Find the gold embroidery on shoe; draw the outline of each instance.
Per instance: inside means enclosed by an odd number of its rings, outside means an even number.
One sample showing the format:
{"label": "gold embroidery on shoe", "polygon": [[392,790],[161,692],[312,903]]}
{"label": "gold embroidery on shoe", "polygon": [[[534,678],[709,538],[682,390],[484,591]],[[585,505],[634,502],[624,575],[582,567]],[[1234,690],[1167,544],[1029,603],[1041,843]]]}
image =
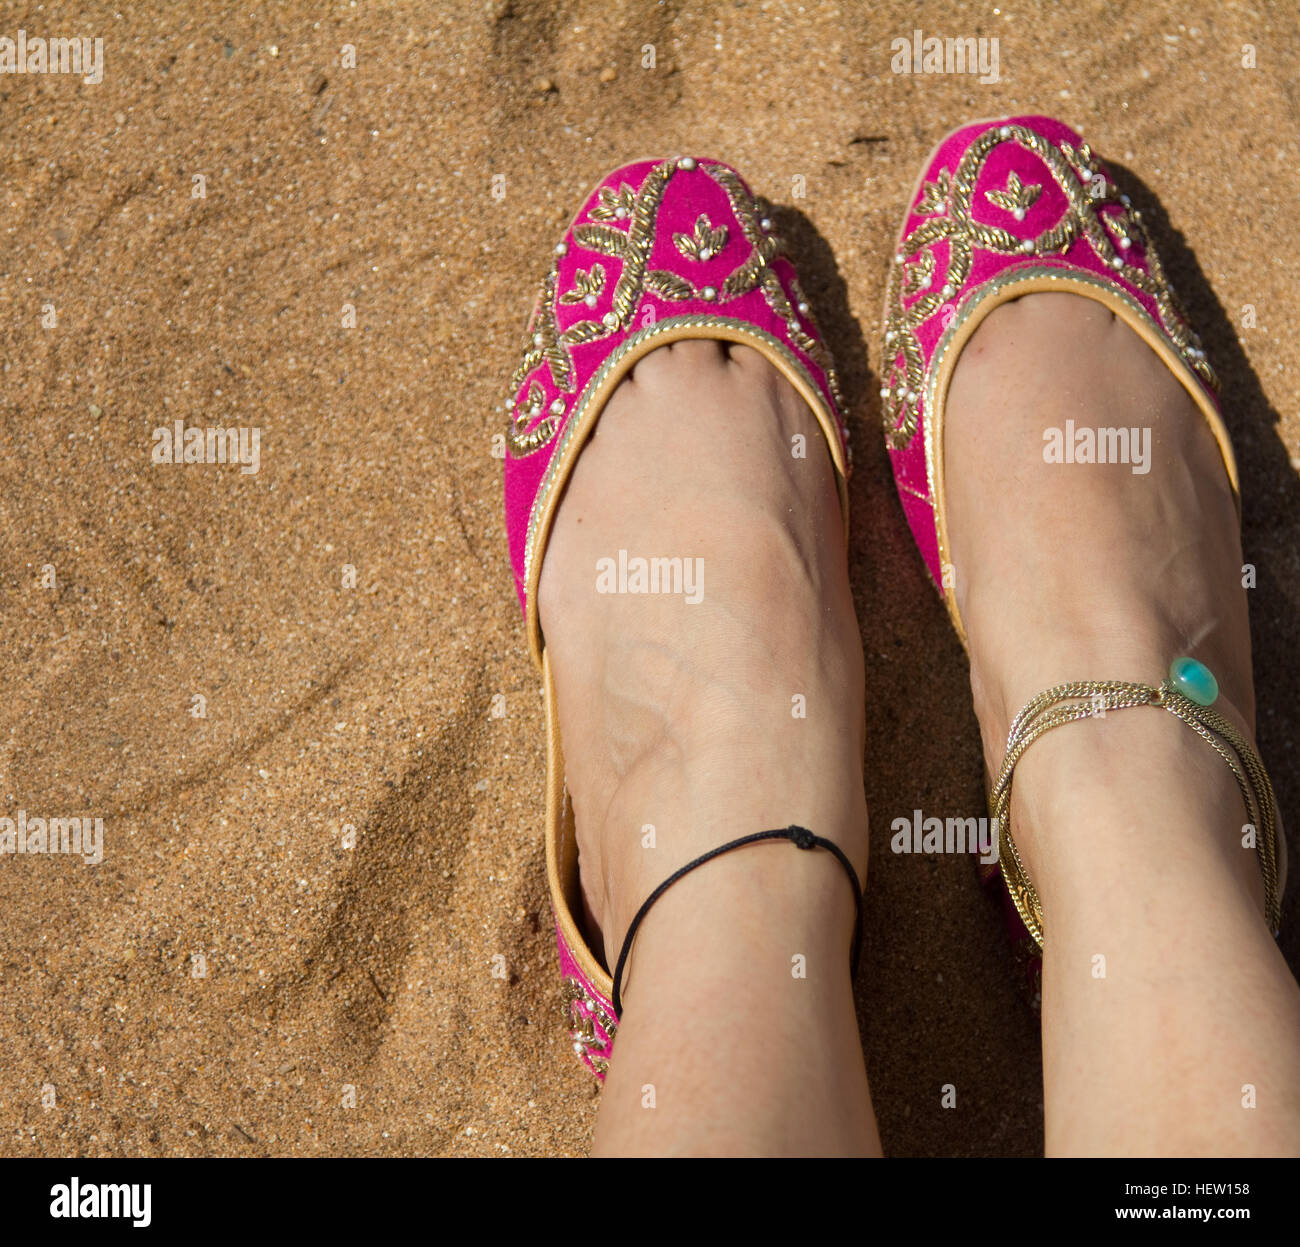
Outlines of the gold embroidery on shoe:
{"label": "gold embroidery on shoe", "polygon": [[688,235],[680,232],[674,232],[673,241],[678,250],[685,258],[701,262],[710,260],[725,246],[728,239],[728,232],[725,226],[714,228],[706,215],[702,214],[696,220],[692,234]]}
{"label": "gold embroidery on shoe", "polygon": [[635,202],[635,192],[628,184],[622,183],[617,194],[610,187],[601,187],[598,193],[598,203],[590,212],[590,217],[597,221],[611,221],[617,219],[625,219],[630,216]]}
{"label": "gold embroidery on shoe", "polygon": [[524,356],[511,381],[511,393],[516,393],[530,372],[545,360],[548,365],[557,388],[572,393],[574,388],[571,359],[561,343],[561,335],[555,315],[555,291],[557,280],[557,263],[553,262],[542,282],[535,313],[526,335]]}
{"label": "gold embroidery on shoe", "polygon": [[903,294],[910,295],[929,286],[935,270],[936,258],[933,251],[925,251],[918,256],[917,260],[904,266]]}
{"label": "gold embroidery on shoe", "polygon": [[673,301],[686,301],[699,297],[696,289],[688,280],[668,270],[652,270],[646,273],[645,288],[665,299]]}
{"label": "gold embroidery on shoe", "polygon": [[623,258],[627,245],[627,234],[614,226],[582,224],[574,227],[575,240],[583,247],[616,258]]}
{"label": "gold embroidery on shoe", "polygon": [[576,322],[562,333],[560,340],[565,346],[572,346],[581,345],[608,335],[608,327],[600,322],[585,320]]}
{"label": "gold embroidery on shoe", "polygon": [[[836,406],[842,413],[844,405],[837,375],[828,350],[818,334],[814,336],[804,331],[789,302],[780,281],[770,267],[772,260],[785,250],[781,239],[764,226],[768,218],[759,201],[749,195],[737,175],[730,169],[714,167],[709,171],[727,194],[733,210],[752,249],[748,260],[724,282],[721,292],[723,298],[737,297],[760,283],[766,301],[773,312],[783,320],[794,344],[814,361],[824,374]],[[794,281],[792,285],[806,320],[816,330],[810,307]]]}
{"label": "gold embroidery on shoe", "polygon": [[[1141,217],[1110,179],[1088,145],[1056,144],[1024,126],[990,127],[963,154],[954,173],[942,169],[933,182],[926,182],[913,213],[925,219],[899,244],[887,283],[882,416],[888,447],[898,452],[909,447],[919,427],[919,401],[924,382],[924,357],[917,334],[919,327],[960,292],[969,278],[975,246],[998,253],[1045,256],[1065,253],[1083,237],[1111,271],[1153,299],[1161,326],[1189,368],[1214,391],[1219,383],[1142,223]],[[990,152],[1001,142],[1015,141],[1041,158],[1067,199],[1066,211],[1053,227],[1028,240],[1005,229],[972,219],[973,190]],[[1028,210],[1041,194],[1041,185],[1025,184],[1012,172],[1004,190],[986,192],[989,202],[1014,214]],[[932,277],[936,257],[930,249],[942,241],[948,244],[948,264],[941,289],[934,289]],[[1135,244],[1140,245],[1146,267],[1129,264],[1125,257]],[[909,307],[902,300],[918,289],[925,290]],[[1100,214],[1102,204],[1120,210]]]}
{"label": "gold embroidery on shoe", "polygon": [[1018,220],[1039,198],[1042,188],[1040,184],[1023,184],[1016,172],[1010,171],[1004,191],[992,190],[984,192],[987,200],[1005,211],[1018,215]]}
{"label": "gold embroidery on shoe", "polygon": [[[534,453],[550,443],[565,416],[564,404],[530,431],[526,426],[541,414],[541,392],[530,389],[524,401],[515,398],[532,371],[545,361],[558,390],[571,394],[576,390],[570,348],[594,342],[629,328],[644,294],[649,291],[669,301],[724,302],[759,289],[772,312],[783,320],[792,342],[821,369],[838,410],[845,408],[838,377],[809,307],[795,281],[791,285],[798,308],[796,312],[771,264],[782,252],[782,242],[771,231],[765,203],[751,196],[732,169],[706,162],[696,165],[722,187],[751,251],[717,288],[695,286],[689,279],[671,271],[646,268],[655,238],[656,219],[667,184],[679,166],[669,159],[651,168],[638,192],[623,182],[617,192],[602,186],[588,220],[573,226],[574,244],[623,263],[612,294],[611,308],[600,320],[582,319],[561,332],[556,317],[557,305],[593,304],[606,288],[608,274],[600,263],[575,273],[573,287],[557,300],[558,260],[553,261],[541,286],[536,310],[525,339],[522,361],[511,379],[506,440],[515,459]],[[716,227],[701,213],[691,235],[673,233],[677,250],[687,258],[702,261],[716,256],[729,240],[726,226]]]}
{"label": "gold embroidery on shoe", "polygon": [[594,299],[601,294],[605,286],[606,276],[604,266],[594,263],[589,271],[575,270],[572,288],[560,295],[561,304],[571,304],[593,300],[587,305],[594,306]]}
{"label": "gold embroidery on shoe", "polygon": [[935,182],[925,182],[922,193],[915,210],[918,215],[943,215],[947,210],[947,201],[950,189],[950,174],[946,169],[940,171]]}
{"label": "gold embroidery on shoe", "polygon": [[624,254],[624,265],[613,295],[613,313],[618,322],[610,328],[627,328],[642,294],[645,271],[655,235],[655,221],[667,184],[675,169],[673,161],[664,161],[650,170],[636,196]]}
{"label": "gold embroidery on shoe", "polygon": [[[573,1040],[575,1053],[586,1058],[599,1073],[606,1074],[609,1060],[601,1054],[612,1046],[617,1030],[617,1024],[609,1013],[576,976],[565,976],[562,986],[562,999],[565,1023]],[[603,1040],[595,1033],[596,1024],[605,1032],[608,1040]]]}
{"label": "gold embroidery on shoe", "polygon": [[535,380],[530,384],[527,396],[528,406],[511,419],[507,433],[507,440],[513,453],[518,457],[523,457],[537,449],[552,438],[559,418],[558,414],[550,415],[533,429],[527,430],[527,425],[541,413],[544,395],[540,385]]}

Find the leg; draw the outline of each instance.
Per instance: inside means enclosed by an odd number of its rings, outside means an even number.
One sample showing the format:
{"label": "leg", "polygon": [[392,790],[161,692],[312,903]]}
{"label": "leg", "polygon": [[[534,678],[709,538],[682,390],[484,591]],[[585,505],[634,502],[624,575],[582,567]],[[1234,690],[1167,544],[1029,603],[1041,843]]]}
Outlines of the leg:
{"label": "leg", "polygon": [[[612,398],[568,485],[541,574],[539,609],[553,667],[578,835],[583,896],[612,968],[632,915],[652,889],[690,859],[739,835],[798,822],[841,845],[862,876],[866,862],[863,667],[832,469],[810,410],[757,352],[701,340],[661,348],[642,360]],[[641,926],[624,978],[624,1011],[595,1135],[601,1153],[878,1153],[848,971],[853,896],[842,869],[830,854],[777,842],[738,850],[689,873],[657,902]],[[704,572],[702,600],[690,604],[681,596],[596,593],[597,560],[630,556],[701,558]],[[806,440],[807,457],[791,456],[796,433]],[[655,827],[653,847],[642,847],[645,825]],[[803,957],[807,977],[795,977],[796,957]],[[804,698],[806,717],[795,717],[796,696]]]}
{"label": "leg", "polygon": [[[1043,1010],[1046,1141],[1049,1153],[1210,1155],[1300,1153],[1300,992],[1263,921],[1263,887],[1253,851],[1241,845],[1245,810],[1228,768],[1193,731],[1160,710],[1141,707],[1055,729],[1031,746],[1017,770],[1011,811],[1016,840],[1042,898],[1046,933]],[[1255,713],[1241,549],[1228,481],[1207,425],[1175,378],[1134,333],[1098,304],[1067,294],[1035,294],[1001,307],[980,327],[958,364],[948,405],[949,522],[958,601],[970,638],[973,689],[989,767],[996,774],[1011,718],[1031,695],[1062,680],[1115,678],[1159,683],[1173,657],[1193,652],[1216,672],[1223,692],[1217,707],[1252,739]],[[1151,428],[1151,470],[1135,474],[1129,466],[1045,464],[1043,429],[1078,426]]]}

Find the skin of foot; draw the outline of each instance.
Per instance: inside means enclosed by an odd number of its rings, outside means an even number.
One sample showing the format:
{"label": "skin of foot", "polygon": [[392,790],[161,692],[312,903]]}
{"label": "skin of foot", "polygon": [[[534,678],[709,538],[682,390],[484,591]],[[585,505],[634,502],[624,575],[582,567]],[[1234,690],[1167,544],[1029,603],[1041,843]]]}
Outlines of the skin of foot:
{"label": "skin of foot", "polygon": [[[1192,653],[1213,670],[1222,690],[1216,708],[1253,739],[1255,709],[1247,605],[1238,519],[1222,456],[1205,420],[1173,373],[1135,333],[1101,304],[1077,295],[1033,294],[1000,306],[981,325],[957,363],[946,408],[945,449],[948,529],[957,604],[968,633],[972,690],[991,775],[999,770],[1011,719],[1035,693],[1068,680],[1117,679],[1160,684],[1175,656]],[[1140,724],[1187,761],[1186,781],[1193,791],[1214,758],[1190,731],[1163,712],[1129,710],[1057,730],[1036,743],[1017,770],[1014,793],[1028,799],[1043,755],[1079,758],[1079,771],[1101,765],[1094,753]],[[1045,430],[1064,428],[1068,419],[1078,427],[1125,427],[1151,430],[1151,470],[1135,473],[1132,464],[1058,464],[1044,461]],[[1232,837],[1230,858],[1238,884],[1264,902],[1258,868]],[[1031,870],[1043,850],[1030,819],[1017,843]],[[1227,766],[1217,765],[1229,788],[1235,791]]]}
{"label": "skin of foot", "polygon": [[[1042,901],[1045,931],[1043,1026],[1047,1149],[1053,1153],[1152,1155],[1296,1154],[1300,1142],[1300,994],[1263,920],[1264,890],[1255,852],[1242,830],[1248,816],[1228,766],[1192,730],[1162,709],[1143,706],[1057,727],[1032,744],[1015,770],[1011,817],[1015,841]],[[1253,741],[1255,708],[1242,546],[1230,484],[1210,428],[1174,374],[1134,332],[1097,302],[1071,294],[1036,293],[996,308],[976,331],[956,365],[944,415],[947,521],[957,601],[968,635],[972,688],[989,774],[998,774],[1011,719],[1034,694],[1066,680],[1115,679],[1160,684],[1173,658],[1186,653],[1208,664],[1220,683],[1218,709]],[[1130,465],[1046,463],[1044,433],[1073,419],[1076,427],[1135,427],[1151,430],[1151,470],[1136,474]]]}
{"label": "skin of foot", "polygon": [[[867,819],[862,773],[864,738],[863,655],[848,582],[843,523],[832,464],[815,417],[793,387],[753,349],[715,341],[689,340],[658,348],[640,360],[611,397],[571,477],[548,544],[539,585],[539,615],[554,676],[588,928],[611,970],[633,915],[654,888],[690,859],[739,836],[798,823],[837,843],[865,878]],[[878,1153],[849,978],[854,889],[831,854],[777,841],[736,850],[688,873],[655,903],[639,929],[623,978],[624,1009],[597,1130],[597,1152]],[[622,552],[629,558],[699,560],[698,595],[598,592],[600,563]],[[644,1109],[646,1086],[657,1088],[657,1110]]]}
{"label": "skin of foot", "polygon": [[[861,773],[864,728],[862,651],[848,584],[841,514],[832,468],[814,417],[796,391],[755,350],[693,339],[661,348],[641,359],[611,398],[573,473],[549,543],[540,580],[539,615],[556,680],[569,788],[574,807],[583,895],[611,966],[636,907],[676,867],[731,838],[797,822],[838,840],[861,874],[866,865],[866,818]],[[688,603],[685,593],[609,593],[597,591],[599,560],[618,558],[620,549],[637,556],[701,560],[701,601]],[[851,902],[852,892],[834,864],[822,873]],[[710,872],[729,872],[743,859],[740,854]],[[653,826],[653,847],[641,847],[647,826]]]}

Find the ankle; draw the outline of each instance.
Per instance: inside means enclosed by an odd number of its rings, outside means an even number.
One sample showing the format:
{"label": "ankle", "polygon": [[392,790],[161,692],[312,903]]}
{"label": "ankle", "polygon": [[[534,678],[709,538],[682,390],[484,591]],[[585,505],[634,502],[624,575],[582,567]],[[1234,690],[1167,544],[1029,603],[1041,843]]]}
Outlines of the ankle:
{"label": "ankle", "polygon": [[[776,724],[770,731],[757,730],[752,720],[718,732],[704,727],[689,748],[668,740],[633,766],[619,784],[599,826],[589,823],[583,843],[582,882],[591,915],[599,928],[611,969],[633,916],[653,890],[688,862],[728,842],[754,833],[798,824],[840,846],[863,883],[866,871],[867,813],[861,777],[861,752],[845,748],[843,738],[818,744]],[[707,863],[680,879],[653,907],[657,927],[688,898],[698,893],[719,938],[731,916],[769,914],[788,924],[824,924],[852,896],[841,867],[826,850],[801,851],[779,842],[747,846]],[[683,733],[701,725],[698,715],[682,714]]]}
{"label": "ankle", "polygon": [[[1263,913],[1264,887],[1253,839],[1244,833],[1250,818],[1230,768],[1214,749],[1187,725],[1158,707],[1131,707],[1055,728],[1033,743],[1017,766],[1013,790],[1012,831],[1018,850],[1046,907],[1069,908],[1104,886],[1149,901],[1160,893],[1208,883],[1216,891],[1230,878],[1254,911]],[[1230,706],[1220,706],[1225,717],[1236,714]]]}
{"label": "ankle", "polygon": [[[637,930],[622,982],[625,990],[636,969],[643,982],[648,977],[674,978],[684,963],[696,964],[723,989],[757,978],[779,983],[805,978],[837,990],[848,981],[856,909],[854,888],[841,864],[824,848],[802,850],[785,840],[745,845],[705,863],[680,878],[654,902]],[[606,944],[611,970],[616,963],[632,915]],[[719,837],[719,847],[733,837]],[[860,886],[863,874],[855,868]]]}
{"label": "ankle", "polygon": [[987,746],[986,754],[995,771],[1001,763],[1007,733],[1014,718],[1030,699],[1054,685],[1087,680],[1123,680],[1157,685],[1164,679],[1172,659],[1185,651],[1184,634],[1152,603],[1118,585],[1082,586],[1068,610],[1055,610],[1034,629],[1037,640],[1032,650],[1012,647],[1024,634],[1011,635],[994,624],[996,606],[975,596],[971,612],[962,612],[969,629],[972,695]]}

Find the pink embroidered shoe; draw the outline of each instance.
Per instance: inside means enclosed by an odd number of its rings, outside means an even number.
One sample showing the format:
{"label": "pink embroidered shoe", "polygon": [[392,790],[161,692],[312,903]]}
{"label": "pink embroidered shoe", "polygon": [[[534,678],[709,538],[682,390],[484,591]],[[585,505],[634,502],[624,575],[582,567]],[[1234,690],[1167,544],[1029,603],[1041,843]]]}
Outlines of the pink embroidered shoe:
{"label": "pink embroidered shoe", "polygon": [[[1239,488],[1235,459],[1216,399],[1217,381],[1169,283],[1139,215],[1088,146],[1068,126],[1047,117],[1029,116],[969,125],[948,135],[930,157],[905,215],[888,282],[881,359],[884,432],[899,496],[913,534],[963,645],[967,642],[951,586],[944,498],[943,416],[948,387],[961,351],[985,317],[1003,303],[1036,291],[1073,292],[1100,302],[1134,329],[1173,371],[1204,414],[1219,445],[1235,497]],[[1017,869],[1007,828],[999,864],[1020,938],[1017,942],[1035,990],[1041,970],[1041,921],[1032,887]]]}
{"label": "pink embroidered shoe", "polygon": [[612,172],[598,184],[557,246],[527,329],[522,360],[511,381],[506,401],[505,513],[510,554],[530,647],[544,683],[548,745],[545,845],[548,881],[555,918],[565,1012],[575,1051],[603,1082],[617,1028],[610,973],[582,935],[574,814],[568,797],[553,680],[538,618],[537,589],[548,536],[570,474],[609,397],[638,359],[661,345],[685,338],[720,338],[751,346],[763,354],[803,396],[823,429],[834,464],[847,526],[848,451],[834,370],[795,275],[763,206],[733,169],[714,160],[684,158],[639,161]]}

